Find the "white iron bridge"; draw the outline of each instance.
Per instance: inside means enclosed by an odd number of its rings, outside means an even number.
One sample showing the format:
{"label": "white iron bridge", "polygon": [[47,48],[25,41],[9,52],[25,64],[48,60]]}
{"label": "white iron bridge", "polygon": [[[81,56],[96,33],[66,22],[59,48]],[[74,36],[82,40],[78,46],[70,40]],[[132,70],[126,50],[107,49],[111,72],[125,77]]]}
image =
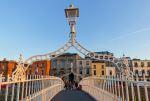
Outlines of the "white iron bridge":
{"label": "white iron bridge", "polygon": [[[69,23],[70,29],[70,38],[69,40],[64,46],[57,50],[48,54],[40,55],[33,56],[28,59],[24,61],[23,60],[20,56],[17,66],[16,70],[13,72],[12,76],[3,77],[1,74],[0,79],[0,101],[150,101],[150,82],[148,82],[144,77],[143,81],[139,81],[139,78],[135,76],[133,72],[129,70],[127,72],[126,70],[127,64],[123,64],[125,63],[120,59],[118,59],[114,57],[114,59],[96,58],[97,54],[98,53],[92,52],[83,47],[76,39],[76,34],[75,27],[77,19],[79,16],[79,9],[74,7],[73,5],[69,5],[71,6],[65,10],[66,17]],[[90,57],[88,58],[99,60],[101,61],[113,63],[119,72],[116,76],[112,76],[96,77],[94,76],[83,78],[79,83],[81,89],[79,90],[65,90],[64,87],[65,85],[62,79],[57,77],[52,76],[36,75],[26,75],[26,71],[31,64],[36,61],[43,60],[50,60],[59,56],[66,52],[71,47],[75,48],[78,51],[85,56]],[[72,70],[72,73],[76,75],[80,75],[81,74],[74,73]],[[29,65],[24,65],[27,64]]]}

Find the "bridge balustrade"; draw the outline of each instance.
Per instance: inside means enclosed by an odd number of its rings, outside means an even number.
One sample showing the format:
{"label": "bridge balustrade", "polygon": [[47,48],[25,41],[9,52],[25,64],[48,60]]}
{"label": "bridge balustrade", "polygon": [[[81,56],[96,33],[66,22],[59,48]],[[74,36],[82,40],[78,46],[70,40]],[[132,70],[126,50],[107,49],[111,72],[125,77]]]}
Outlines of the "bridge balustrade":
{"label": "bridge balustrade", "polygon": [[59,78],[51,76],[32,75],[27,75],[25,80],[21,81],[20,80],[16,81],[13,81],[11,77],[8,76],[7,78],[1,77],[0,78],[0,101],[20,101],[18,100],[25,101],[49,101],[58,93],[62,90],[63,90],[64,86],[64,82]]}
{"label": "bridge balustrade", "polygon": [[144,80],[143,81],[139,81],[139,78],[137,77],[130,78],[130,79],[126,77],[122,77],[116,76],[117,77],[111,76],[107,76],[103,77],[88,77],[81,80],[80,85],[82,86],[82,90],[86,92],[92,96],[98,101],[149,101],[150,93],[150,82],[148,82],[144,77]]}

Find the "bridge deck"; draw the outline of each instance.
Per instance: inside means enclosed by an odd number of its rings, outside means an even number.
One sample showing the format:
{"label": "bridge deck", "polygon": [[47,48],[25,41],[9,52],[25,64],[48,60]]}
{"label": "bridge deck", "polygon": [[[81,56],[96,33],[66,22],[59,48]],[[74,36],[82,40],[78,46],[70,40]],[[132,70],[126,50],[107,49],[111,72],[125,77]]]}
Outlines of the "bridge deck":
{"label": "bridge deck", "polygon": [[75,90],[64,90],[62,91],[55,96],[51,101],[95,101],[92,97],[85,93],[86,92]]}

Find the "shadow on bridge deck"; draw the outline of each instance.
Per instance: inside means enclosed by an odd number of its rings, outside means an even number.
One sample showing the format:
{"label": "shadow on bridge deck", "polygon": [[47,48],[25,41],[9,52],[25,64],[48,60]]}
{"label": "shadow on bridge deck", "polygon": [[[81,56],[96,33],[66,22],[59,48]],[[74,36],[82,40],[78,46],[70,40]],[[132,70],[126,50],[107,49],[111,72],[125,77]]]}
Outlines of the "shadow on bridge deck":
{"label": "shadow on bridge deck", "polygon": [[86,93],[82,91],[74,90],[64,90],[62,91],[55,96],[51,101],[96,101],[96,100]]}

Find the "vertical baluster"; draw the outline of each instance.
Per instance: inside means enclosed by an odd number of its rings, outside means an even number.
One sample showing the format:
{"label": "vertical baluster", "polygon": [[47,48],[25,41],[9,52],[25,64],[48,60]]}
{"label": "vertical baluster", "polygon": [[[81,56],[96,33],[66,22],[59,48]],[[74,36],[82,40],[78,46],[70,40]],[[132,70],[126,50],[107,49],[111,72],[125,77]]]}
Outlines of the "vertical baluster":
{"label": "vertical baluster", "polygon": [[[37,92],[38,94],[40,90],[40,84],[41,80],[40,79],[40,75],[37,76],[38,79],[37,84],[38,86],[37,89],[38,87]],[[40,95],[38,98],[41,99]]]}
{"label": "vertical baluster", "polygon": [[106,80],[107,80],[106,84],[106,88],[107,92],[109,87],[107,86],[109,86],[108,83],[108,76],[106,76]]}
{"label": "vertical baluster", "polygon": [[15,83],[12,84],[12,88],[11,101],[15,100],[14,99],[14,91]]}
{"label": "vertical baluster", "polygon": [[31,93],[31,74],[29,77],[29,83],[28,81],[29,85],[28,96],[28,97],[32,96],[30,95]]}
{"label": "vertical baluster", "polygon": [[41,80],[40,75],[38,75],[38,80],[39,78],[38,83],[38,93],[40,90],[40,85],[41,81],[40,78]]}
{"label": "vertical baluster", "polygon": [[37,79],[36,84],[37,85],[36,88],[36,94],[38,92],[39,86],[38,82],[39,80],[38,81],[39,77],[37,74],[36,79]]}
{"label": "vertical baluster", "polygon": [[103,77],[103,90],[105,90],[105,81],[106,83],[105,77]]}
{"label": "vertical baluster", "polygon": [[0,94],[1,92],[1,82],[3,82],[3,78],[1,73],[0,76]]}
{"label": "vertical baluster", "polygon": [[28,94],[27,96],[28,86],[28,74],[26,77],[25,85],[26,83],[26,86],[25,90],[26,88],[25,95],[25,99],[27,99]]}
{"label": "vertical baluster", "polygon": [[22,84],[22,91],[21,100],[23,100],[24,94],[24,82],[26,81],[23,81]]}
{"label": "vertical baluster", "polygon": [[110,76],[108,76],[108,84],[109,90],[107,91],[111,92],[111,87]]}
{"label": "vertical baluster", "polygon": [[109,77],[107,75],[107,91],[109,91]]}
{"label": "vertical baluster", "polygon": [[115,88],[115,95],[117,95],[117,89],[116,80],[116,76],[114,76],[114,80]]}
{"label": "vertical baluster", "polygon": [[35,75],[35,80],[34,87],[35,85],[34,90],[35,95],[37,91],[38,86],[37,88],[37,78],[38,80],[37,75]]}
{"label": "vertical baluster", "polygon": [[5,101],[7,101],[8,97],[8,92],[9,88],[8,90],[9,84],[9,75],[7,75],[7,81],[5,82],[7,82],[6,86],[5,97]]}
{"label": "vertical baluster", "polygon": [[110,93],[112,93],[112,79],[110,75]]}
{"label": "vertical baluster", "polygon": [[[144,85],[144,88],[146,101],[149,101],[148,93],[147,89],[147,85]],[[147,82],[146,77],[145,79],[145,74],[144,76],[144,81]]]}
{"label": "vertical baluster", "polygon": [[138,75],[136,75],[137,87],[138,99],[138,101],[141,101],[140,88],[139,87],[138,80],[139,82]]}
{"label": "vertical baluster", "polygon": [[117,82],[118,90],[118,94],[119,100],[121,98],[120,89],[120,79],[118,74],[117,77]]}
{"label": "vertical baluster", "polygon": [[42,85],[41,83],[42,96],[42,101],[46,101],[44,99],[44,95],[43,88],[44,90],[44,85],[43,74],[42,76],[42,83],[41,81]]}
{"label": "vertical baluster", "polygon": [[124,81],[122,80],[124,80],[122,76],[121,79],[121,83],[122,95],[122,101],[124,101],[124,84],[123,86]]}
{"label": "vertical baluster", "polygon": [[107,87],[108,86],[107,88],[109,89],[106,91],[110,92],[110,85],[109,87],[110,83],[109,80],[109,76],[107,76],[108,83]]}
{"label": "vertical baluster", "polygon": [[112,84],[111,82],[112,90],[113,95],[114,93],[114,81],[113,76],[111,76],[111,80]]}
{"label": "vertical baluster", "polygon": [[[131,86],[132,96],[132,101],[135,101],[134,96],[135,98],[134,86],[133,87],[133,82],[131,82]],[[132,75],[132,81],[134,81],[134,77]]]}
{"label": "vertical baluster", "polygon": [[126,87],[126,101],[129,101],[129,95],[128,84],[128,80],[126,75],[125,85]]}
{"label": "vertical baluster", "polygon": [[31,78],[31,96],[33,96],[33,95],[34,91],[33,93],[34,89],[33,85],[34,81],[34,75],[32,75]]}
{"label": "vertical baluster", "polygon": [[17,94],[16,101],[20,101],[19,100],[20,88],[20,82],[18,82],[17,85]]}
{"label": "vertical baluster", "polygon": [[43,90],[41,89],[42,87],[41,83],[42,85],[42,78],[40,74],[39,77],[39,91]]}

